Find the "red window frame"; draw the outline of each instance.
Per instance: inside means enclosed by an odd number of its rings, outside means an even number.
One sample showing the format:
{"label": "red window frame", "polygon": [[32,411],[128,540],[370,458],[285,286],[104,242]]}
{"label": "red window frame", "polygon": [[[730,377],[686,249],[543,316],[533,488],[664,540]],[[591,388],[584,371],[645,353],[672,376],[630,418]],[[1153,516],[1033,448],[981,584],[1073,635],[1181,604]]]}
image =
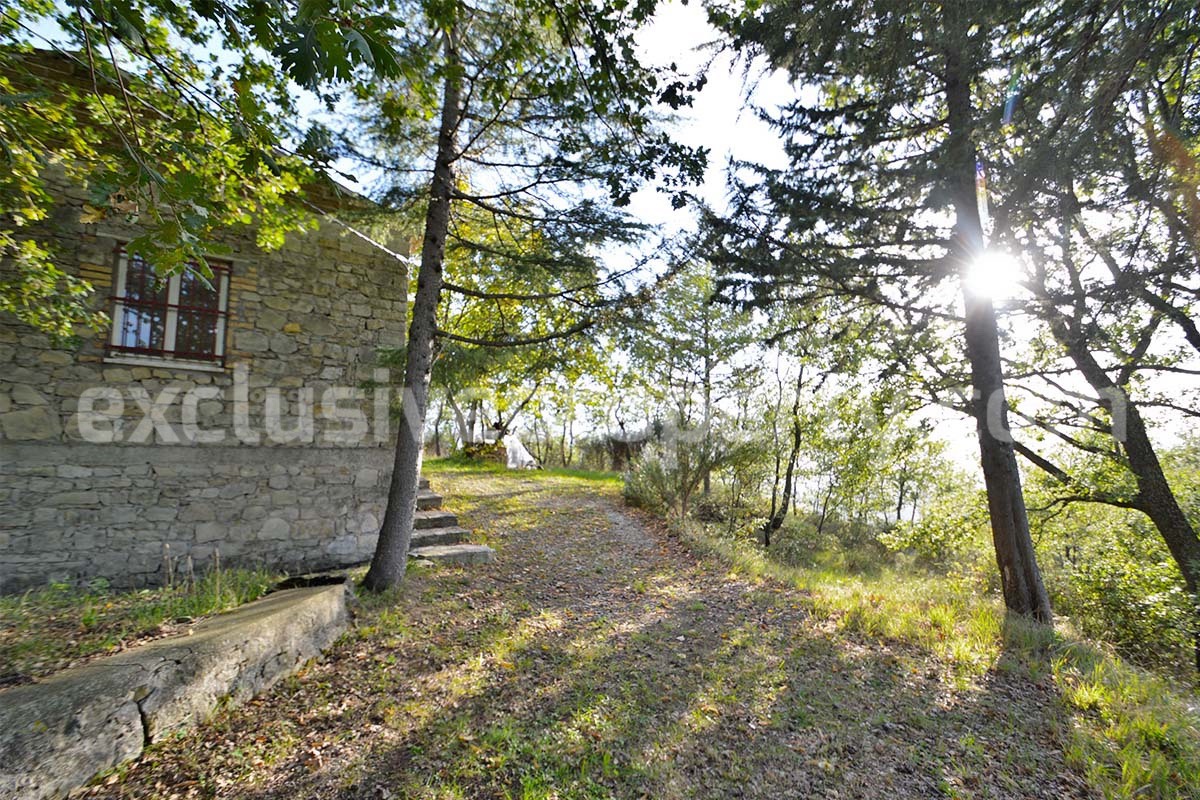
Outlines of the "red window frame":
{"label": "red window frame", "polygon": [[[124,244],[119,244],[115,249],[114,291],[110,298],[112,305],[112,328],[106,350],[109,355],[125,355],[177,360],[199,361],[224,366],[229,315],[228,308],[232,264],[224,261],[207,260],[213,276],[209,281],[216,293],[215,306],[183,303],[180,299],[188,272],[167,276],[157,276],[152,268],[139,256],[130,256]],[[179,348],[180,319],[210,318],[212,332],[212,351]],[[129,320],[135,313],[138,319],[144,319],[145,333],[130,331]],[[141,277],[136,298],[130,295],[130,278],[135,274]],[[198,277],[200,272],[195,264],[189,264],[188,270]],[[147,296],[147,289],[155,289],[154,296]],[[151,283],[151,278],[160,285],[156,288]],[[140,269],[130,269],[136,263]]]}

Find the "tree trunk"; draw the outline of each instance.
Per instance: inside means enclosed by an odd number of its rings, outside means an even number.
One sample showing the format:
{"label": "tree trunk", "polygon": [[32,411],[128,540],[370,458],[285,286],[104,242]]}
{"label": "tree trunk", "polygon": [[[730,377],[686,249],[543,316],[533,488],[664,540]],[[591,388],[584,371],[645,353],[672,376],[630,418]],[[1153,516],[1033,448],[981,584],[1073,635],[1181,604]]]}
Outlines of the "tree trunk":
{"label": "tree trunk", "polygon": [[[706,304],[704,308],[703,327],[704,354],[703,363],[703,431],[706,457],[711,459],[713,446],[712,431],[712,375],[713,369],[712,358],[710,306]],[[711,486],[711,468],[706,466],[703,473],[702,486],[702,492],[705,497],[710,496]]]}
{"label": "tree trunk", "polygon": [[[1187,518],[1168,482],[1138,408],[1130,399],[1124,388],[1115,384],[1088,348],[1085,335],[1074,330],[1061,313],[1053,317],[1050,327],[1056,339],[1064,346],[1076,367],[1109,409],[1112,418],[1114,439],[1123,443],[1130,469],[1136,480],[1138,491],[1134,505],[1152,521],[1167,546],[1183,577],[1188,593],[1195,599],[1200,588],[1200,537]],[[1196,667],[1200,671],[1200,631],[1198,630],[1194,654]]]}
{"label": "tree trunk", "polygon": [[818,537],[823,536],[825,525],[828,519],[829,506],[836,486],[833,476],[830,476],[830,482],[819,510],[819,518],[817,530]]}
{"label": "tree trunk", "polygon": [[[974,393],[972,408],[976,421],[994,545],[1006,606],[1009,610],[1048,623],[1052,618],[1049,601],[1038,567],[1030,533],[1017,462],[1009,430],[997,323],[992,299],[970,292],[964,284],[965,342]],[[976,190],[976,157],[972,134],[971,70],[961,60],[968,54],[967,21],[960,16],[967,7],[966,1],[946,6],[945,90],[949,133],[945,148],[956,218],[950,257],[962,275],[984,251],[984,238]]]}
{"label": "tree trunk", "polygon": [[446,395],[446,400],[451,408],[458,431],[460,445],[464,447],[468,442],[469,434],[466,420],[462,410],[455,401],[452,393],[447,388]]}
{"label": "tree trunk", "polygon": [[468,437],[465,444],[476,444],[475,433],[476,426],[479,415],[479,407],[480,401],[474,400],[468,405],[467,424],[467,429]]}
{"label": "tree trunk", "polygon": [[442,457],[441,434],[441,426],[445,411],[445,404],[444,402],[438,406],[438,412],[435,420],[433,441],[435,457]]}
{"label": "tree trunk", "polygon": [[[782,406],[782,378],[779,363],[777,356],[776,368],[777,390],[777,397],[772,418],[773,475],[770,505],[769,519],[773,520],[776,516],[781,474],[782,460],[780,450],[780,443],[778,419]],[[764,526],[764,545],[769,547],[771,531]]]}
{"label": "tree trunk", "polygon": [[[373,559],[363,584],[369,590],[383,590],[400,585],[405,574],[418,493],[423,431],[426,416],[436,328],[436,313],[443,281],[443,263],[450,218],[450,204],[454,182],[454,164],[458,156],[456,143],[461,114],[461,77],[458,69],[447,69],[444,85],[438,142],[426,219],[417,289],[413,304],[406,357],[402,418],[399,428],[387,506]],[[453,29],[445,33],[444,50],[448,64],[452,66],[457,60],[455,34]]]}
{"label": "tree trunk", "polygon": [[770,547],[772,534],[780,529],[785,519],[791,505],[793,492],[795,468],[802,439],[802,431],[799,416],[800,396],[803,384],[804,369],[802,364],[796,384],[794,403],[791,410],[792,426],[792,436],[790,452],[786,468],[782,498],[778,507],[773,509],[773,514],[764,527],[764,545]]}

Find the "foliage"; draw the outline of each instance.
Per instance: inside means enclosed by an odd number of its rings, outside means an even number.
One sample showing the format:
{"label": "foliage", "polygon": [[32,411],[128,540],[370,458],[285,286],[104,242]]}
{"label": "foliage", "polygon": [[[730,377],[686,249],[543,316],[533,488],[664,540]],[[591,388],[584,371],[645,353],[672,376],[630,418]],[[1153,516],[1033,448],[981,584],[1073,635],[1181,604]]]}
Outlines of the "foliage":
{"label": "foliage", "polygon": [[[1125,657],[1140,664],[1186,673],[1192,660],[1195,635],[1195,609],[1178,568],[1148,519],[1142,513],[1098,503],[1054,503],[1059,487],[1043,477],[1032,482],[1030,489],[1049,504],[1031,519],[1048,567],[1049,586],[1060,609],[1082,633],[1111,643]],[[1175,473],[1179,488],[1196,486],[1197,472]]]}
{"label": "foliage", "polygon": [[945,569],[951,566],[955,560],[974,550],[986,549],[988,526],[986,496],[964,476],[959,475],[934,491],[916,520],[902,520],[894,527],[880,534],[880,541],[891,549],[912,553],[929,565]]}
{"label": "foliage", "polygon": [[[540,229],[517,215],[502,228],[495,226],[491,216],[467,205],[455,219],[454,240],[448,245],[444,266],[446,287],[438,315],[439,337],[431,380],[452,410],[461,444],[476,442],[475,421],[484,429],[497,424],[506,431],[514,430],[522,411],[534,412],[541,399],[556,388],[570,387],[598,362],[597,344],[586,332],[564,338],[558,334],[585,324],[589,313],[603,303],[601,267],[590,253],[562,253],[540,233]],[[504,345],[511,340],[531,340],[528,344]]]}
{"label": "foliage", "polygon": [[645,447],[640,455],[623,475],[623,496],[627,504],[633,507],[660,513],[674,512],[678,505],[680,490],[679,485],[681,478],[690,481],[693,476],[681,476],[678,470],[673,468],[663,447],[656,442]]}
{"label": "foliage", "polygon": [[[6,7],[0,21],[0,157],[6,169],[0,170],[0,258],[6,265],[0,280],[0,309],[59,339],[71,338],[76,324],[97,327],[104,321],[90,301],[90,285],[64,271],[48,235],[52,211],[64,191],[63,181],[82,187],[86,195],[81,222],[94,223],[110,217],[138,223],[143,232],[128,244],[166,274],[192,268],[210,278],[205,255],[221,252],[214,234],[254,222],[260,247],[278,248],[286,232],[308,228],[313,219],[297,198],[330,156],[309,135],[298,148],[285,148],[297,110],[292,81],[315,91],[400,71],[387,32],[398,20],[355,3],[307,2],[297,6],[237,0],[225,3],[142,0],[60,6],[38,0],[24,0]],[[210,47],[225,51],[226,59],[201,60]]]}
{"label": "foliage", "polygon": [[659,436],[645,446],[625,476],[625,496],[631,505],[670,514],[679,519],[685,518],[693,511],[694,497],[706,475],[721,469],[728,464],[742,463],[755,446],[751,443],[726,439],[698,428],[680,429],[667,426]]}

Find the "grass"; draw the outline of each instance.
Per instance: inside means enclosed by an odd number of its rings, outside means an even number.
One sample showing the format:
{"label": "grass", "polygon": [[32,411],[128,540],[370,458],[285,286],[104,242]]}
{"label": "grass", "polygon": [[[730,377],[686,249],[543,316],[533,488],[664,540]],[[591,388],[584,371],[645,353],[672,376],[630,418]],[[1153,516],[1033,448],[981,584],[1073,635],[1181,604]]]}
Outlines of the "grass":
{"label": "grass", "polygon": [[116,651],[133,642],[174,632],[195,619],[228,610],[263,596],[282,576],[263,570],[226,570],[206,575],[191,585],[123,592],[110,591],[101,581],[81,589],[67,584],[54,584],[19,595],[0,597],[0,684],[21,682],[46,675],[84,658]]}
{"label": "grass", "polygon": [[1054,629],[1007,616],[999,600],[966,590],[960,582],[925,574],[898,573],[886,568],[858,575],[829,569],[803,569],[773,562],[753,543],[718,537],[699,523],[679,525],[678,532],[694,549],[715,555],[739,575],[778,581],[806,592],[813,616],[825,623],[866,638],[912,644],[932,652],[948,664],[960,686],[992,670],[1019,670],[1035,681],[1044,677],[1052,681],[1073,721],[1066,756],[1106,798],[1200,798],[1200,708],[1192,687],[1181,687],[1168,678],[1129,665],[1101,645],[1081,639],[1065,628]]}
{"label": "grass", "polygon": [[617,513],[619,483],[609,475],[522,473],[435,460],[425,470],[461,520],[501,549],[495,565],[466,568],[439,566],[414,569],[398,590],[362,597],[356,624],[325,657],[258,699],[176,739],[156,745],[112,787],[94,786],[94,797],[238,796],[269,800],[299,797],[512,798],[710,797],[977,798],[1016,797],[1194,797],[1197,732],[1177,690],[1069,634],[1006,619],[996,601],[954,582],[882,568],[863,577],[838,566],[796,570],[771,562],[751,543],[731,542],[693,524],[666,536],[644,517]]}
{"label": "grass", "polygon": [[[422,473],[425,477],[441,474],[497,474],[511,477],[523,474],[507,468],[504,464],[490,461],[469,458],[459,454],[438,458],[423,460]],[[618,488],[622,485],[622,475],[617,472],[558,468],[546,468],[526,471],[530,477],[540,479],[548,477],[606,485]]]}

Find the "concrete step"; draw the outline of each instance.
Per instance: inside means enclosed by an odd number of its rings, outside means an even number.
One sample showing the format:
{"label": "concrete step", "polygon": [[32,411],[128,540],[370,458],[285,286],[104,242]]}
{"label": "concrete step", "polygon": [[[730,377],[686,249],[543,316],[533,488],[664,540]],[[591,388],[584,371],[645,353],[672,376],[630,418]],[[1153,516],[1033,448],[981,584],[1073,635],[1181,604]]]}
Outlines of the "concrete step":
{"label": "concrete step", "polygon": [[451,527],[427,529],[414,531],[410,543],[410,549],[432,546],[464,543],[468,541],[471,535],[470,531],[464,528],[455,526]]}
{"label": "concrete step", "polygon": [[440,508],[441,504],[443,500],[443,496],[428,490],[423,490],[418,493],[416,506],[417,510],[430,510]]}
{"label": "concrete step", "polygon": [[488,546],[473,544],[454,544],[452,545],[440,545],[416,548],[409,551],[410,557],[424,559],[440,563],[471,564],[489,563],[495,560],[495,551]]}
{"label": "concrete step", "polygon": [[413,530],[423,530],[437,528],[455,527],[459,524],[456,515],[451,512],[440,510],[419,510],[415,513]]}
{"label": "concrete step", "polygon": [[424,478],[419,478],[419,490],[426,490],[430,489],[430,483],[428,479]]}

